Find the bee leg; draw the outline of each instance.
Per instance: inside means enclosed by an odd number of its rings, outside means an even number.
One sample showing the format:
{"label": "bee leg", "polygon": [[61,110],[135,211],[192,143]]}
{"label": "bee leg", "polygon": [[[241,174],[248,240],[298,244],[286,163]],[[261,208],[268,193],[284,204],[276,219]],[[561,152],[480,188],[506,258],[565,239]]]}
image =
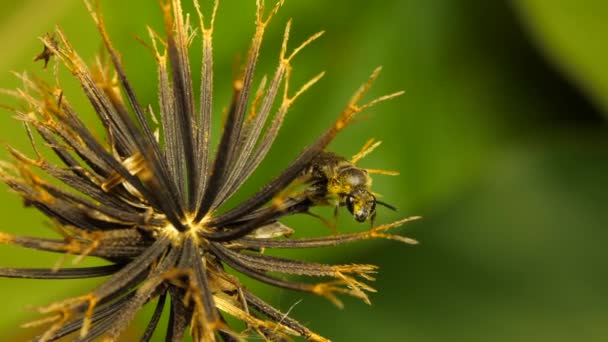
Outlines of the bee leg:
{"label": "bee leg", "polygon": [[333,222],[334,226],[337,226],[339,210],[339,205],[336,205],[334,208]]}
{"label": "bee leg", "polygon": [[332,222],[326,219],[319,215],[313,213],[307,210],[307,211],[303,212],[308,215],[318,219],[325,225],[329,228],[332,233],[332,234],[337,235],[337,229],[336,222]]}

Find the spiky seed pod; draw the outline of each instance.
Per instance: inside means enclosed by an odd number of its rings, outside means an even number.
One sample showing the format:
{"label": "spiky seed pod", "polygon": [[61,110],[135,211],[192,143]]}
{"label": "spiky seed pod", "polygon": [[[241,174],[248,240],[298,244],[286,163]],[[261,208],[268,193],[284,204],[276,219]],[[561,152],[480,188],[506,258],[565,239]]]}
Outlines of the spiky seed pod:
{"label": "spiky seed pod", "polygon": [[[194,31],[182,12],[181,0],[174,0],[161,3],[166,33],[164,40],[150,28],[151,48],[157,63],[159,128],[155,126],[151,107],[143,107],[128,79],[119,55],[107,34],[104,19],[97,7],[85,1],[108,52],[108,64],[99,59],[89,68],[59,28],[53,36],[43,37],[44,51],[38,58],[47,63],[53,55],[75,76],[104,128],[106,138],[100,141],[84,123],[59,84],[50,84],[22,73],[23,89],[2,91],[25,102],[23,108],[9,108],[24,124],[35,151],[33,157],[9,147],[15,162],[1,164],[0,178],[28,204],[37,208],[55,222],[62,237],[55,239],[0,234],[0,242],[39,250],[106,259],[108,266],[69,268],[0,268],[0,276],[42,279],[108,277],[92,291],[38,309],[48,317],[28,325],[47,324],[48,330],[36,340],[49,341],[73,334],[77,340],[116,339],[144,305],[155,302],[156,308],[141,338],[149,341],[166,306],[170,312],[166,341],[180,341],[188,330],[196,341],[241,340],[254,331],[266,340],[284,340],[289,336],[302,336],[314,342],[327,340],[259,298],[224,269],[229,267],[244,275],[276,287],[318,294],[341,306],[337,294],[348,294],[369,302],[366,292],[375,290],[365,283],[377,269],[371,265],[328,265],[264,255],[263,249],[328,247],[362,240],[380,238],[415,243],[410,239],[385,232],[416,218],[405,219],[357,233],[311,238],[285,238],[294,231],[278,222],[281,217],[308,210],[310,204],[291,187],[302,171],[360,111],[401,94],[396,92],[362,104],[362,99],[379,74],[379,67],[353,96],[333,125],[263,188],[234,207],[225,208],[224,203],[236,193],[265,157],[276,137],[287,112],[296,99],[324,75],[320,73],[293,93],[290,87],[291,61],[302,49],[323,34],[317,33],[290,51],[287,46],[291,22],[286,25],[278,64],[271,79],[264,78],[255,93],[253,81],[264,32],[283,2],[279,1],[266,15],[262,1],[257,1],[255,31],[241,76],[232,82],[234,93],[215,155],[211,155],[210,139],[214,85],[212,44],[217,0],[208,21],[195,0],[202,41],[201,89],[194,90],[188,51]],[[50,162],[40,152],[31,135],[36,132],[61,162]],[[281,279],[275,273],[331,278],[327,282],[309,283]],[[223,315],[232,316],[246,323],[247,331],[236,332],[227,325]],[[59,181],[62,186],[37,175],[38,171]]]}

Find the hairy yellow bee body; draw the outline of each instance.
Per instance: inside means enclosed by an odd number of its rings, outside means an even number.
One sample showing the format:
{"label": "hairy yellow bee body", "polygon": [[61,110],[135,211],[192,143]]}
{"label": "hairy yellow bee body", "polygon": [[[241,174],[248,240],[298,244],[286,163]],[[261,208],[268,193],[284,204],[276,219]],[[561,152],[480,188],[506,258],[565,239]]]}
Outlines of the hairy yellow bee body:
{"label": "hairy yellow bee body", "polygon": [[363,222],[369,219],[373,220],[377,201],[375,197],[370,190],[372,181],[366,170],[356,166],[348,160],[332,152],[322,152],[312,160],[308,167],[303,172],[302,177],[308,177],[310,186],[306,189],[306,197],[315,205],[333,206],[337,208],[341,206],[346,206],[349,211],[358,222]]}

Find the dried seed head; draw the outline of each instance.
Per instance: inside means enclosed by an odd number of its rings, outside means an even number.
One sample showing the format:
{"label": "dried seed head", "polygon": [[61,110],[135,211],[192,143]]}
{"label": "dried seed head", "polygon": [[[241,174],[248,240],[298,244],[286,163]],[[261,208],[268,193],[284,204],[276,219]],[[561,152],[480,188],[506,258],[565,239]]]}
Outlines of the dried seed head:
{"label": "dried seed head", "polygon": [[[53,252],[106,259],[108,266],[68,268],[59,263],[55,268],[0,268],[0,276],[43,279],[59,279],[110,276],[89,293],[52,304],[38,310],[48,316],[27,326],[42,325],[49,327],[38,340],[55,340],[73,333],[86,341],[102,336],[111,341],[119,336],[145,304],[155,301],[156,308],[141,338],[150,339],[166,306],[170,312],[166,340],[181,340],[188,330],[196,341],[240,340],[255,332],[267,340],[282,340],[288,336],[302,336],[311,341],[328,341],[248,291],[236,277],[226,272],[227,266],[248,277],[274,286],[321,295],[340,307],[339,294],[351,295],[369,303],[368,292],[376,291],[364,281],[374,281],[375,265],[330,265],[264,255],[264,249],[328,247],[368,239],[391,239],[412,244],[416,241],[385,232],[414,218],[374,227],[364,232],[312,238],[289,238],[296,231],[278,222],[282,216],[303,213],[322,202],[311,201],[312,180],[303,173],[334,138],[360,111],[401,94],[396,92],[364,103],[362,99],[380,73],[379,67],[349,101],[333,125],[263,188],[232,208],[224,206],[263,161],[276,138],[289,108],[303,93],[323,77],[322,72],[294,91],[290,88],[291,60],[304,48],[323,34],[316,33],[292,50],[288,48],[291,20],[287,23],[275,73],[255,87],[253,82],[264,32],[283,2],[279,0],[267,14],[261,0],[257,1],[255,32],[240,77],[230,83],[235,89],[215,156],[210,145],[214,84],[212,44],[217,5],[215,1],[210,19],[203,16],[199,3],[195,1],[202,40],[201,88],[195,91],[188,52],[194,35],[188,18],[183,14],[180,0],[161,2],[166,34],[164,38],[149,28],[152,52],[157,65],[159,119],[154,118],[151,106],[143,107],[127,77],[120,58],[107,33],[103,17],[97,6],[85,1],[106,48],[109,60],[97,59],[91,68],[83,61],[61,30],[42,38],[45,50],[35,58],[47,64],[53,56],[75,76],[104,128],[105,140],[98,139],[80,118],[59,83],[53,85],[21,73],[24,88],[3,92],[24,101],[25,108],[10,108],[23,123],[37,155],[33,158],[10,147],[13,163],[0,163],[0,179],[32,206],[38,208],[54,222],[61,237],[56,240],[0,233],[0,243]],[[61,162],[50,162],[39,151],[32,136],[35,131]],[[317,284],[282,279],[275,273],[331,279]],[[224,314],[242,320],[248,329],[235,333],[225,321]],[[371,141],[352,159],[353,164],[379,145]],[[50,182],[37,174],[44,174],[63,183]]]}

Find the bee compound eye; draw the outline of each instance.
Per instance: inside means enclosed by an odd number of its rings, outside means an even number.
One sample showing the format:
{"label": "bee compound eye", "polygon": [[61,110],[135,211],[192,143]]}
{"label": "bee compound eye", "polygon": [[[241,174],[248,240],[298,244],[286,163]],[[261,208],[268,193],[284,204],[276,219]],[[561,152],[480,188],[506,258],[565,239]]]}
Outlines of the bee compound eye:
{"label": "bee compound eye", "polygon": [[353,213],[354,209],[354,197],[350,195],[346,197],[346,204],[347,208],[351,214]]}

